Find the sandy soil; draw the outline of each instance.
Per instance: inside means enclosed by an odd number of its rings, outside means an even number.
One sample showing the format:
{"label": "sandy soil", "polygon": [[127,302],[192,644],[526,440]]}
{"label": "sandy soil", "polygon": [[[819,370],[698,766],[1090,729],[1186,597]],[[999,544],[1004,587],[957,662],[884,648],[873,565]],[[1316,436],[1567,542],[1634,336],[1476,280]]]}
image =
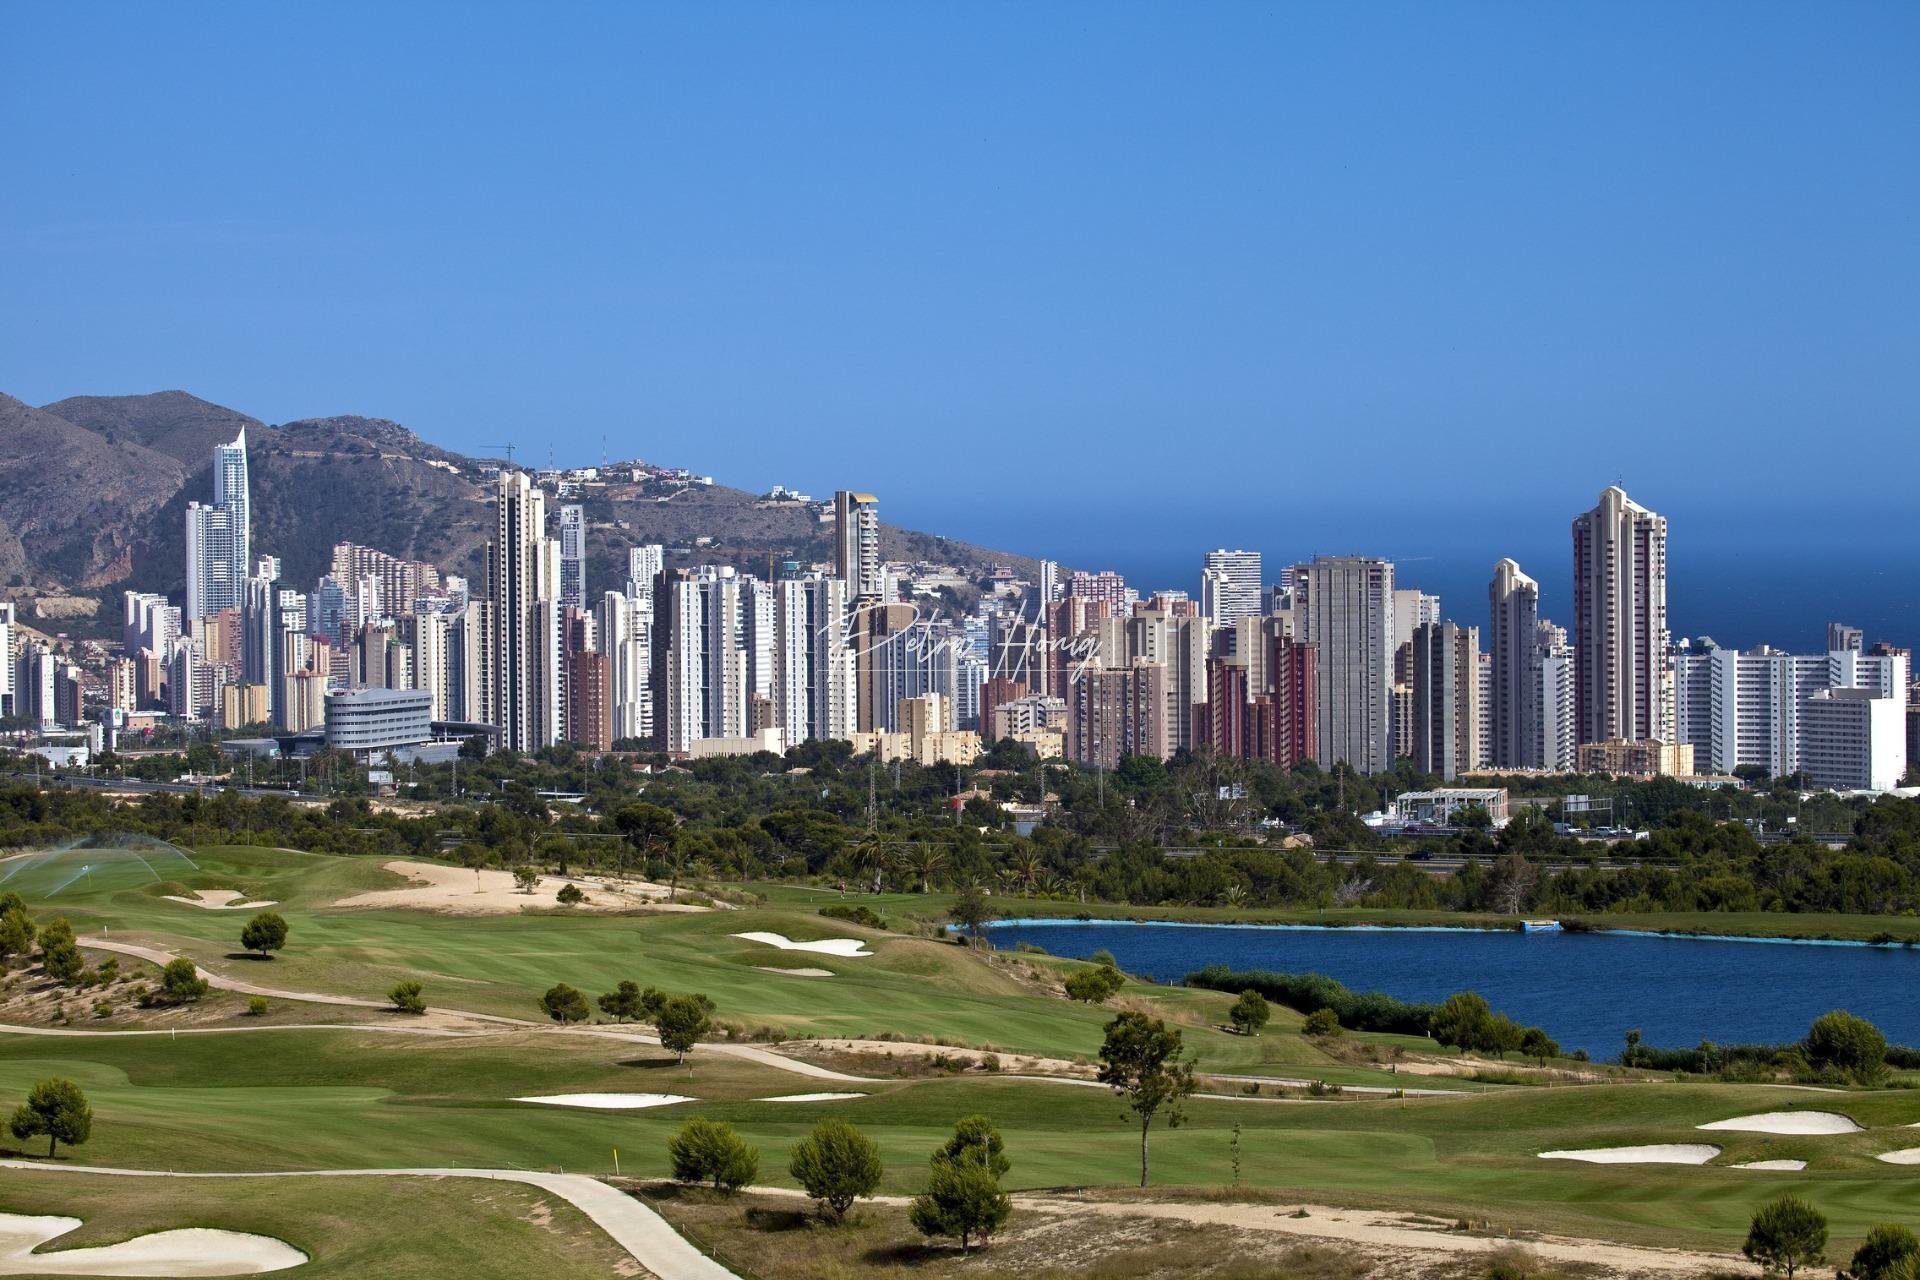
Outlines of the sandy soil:
{"label": "sandy soil", "polygon": [[836,976],[832,971],[819,968],[784,968],[768,966],[754,966],[759,971],[786,976],[809,977],[832,977]]}
{"label": "sandy soil", "polygon": [[1704,1165],[1720,1153],[1721,1147],[1705,1144],[1649,1144],[1636,1146],[1540,1152],[1538,1158],[1577,1161],[1599,1164],[1675,1164]]}
{"label": "sandy soil", "polygon": [[[802,1053],[809,1049],[836,1054],[871,1055],[875,1057],[929,1059],[938,1055],[975,1064],[990,1055],[988,1051],[918,1042],[850,1039],[819,1039],[791,1043],[783,1047]],[[990,1056],[998,1057],[1003,1073],[1062,1075],[1090,1078],[1095,1069],[1063,1059],[1013,1053],[995,1052]]]}
{"label": "sandy soil", "polygon": [[1730,1167],[1741,1169],[1764,1171],[1803,1171],[1807,1166],[1807,1161],[1796,1159],[1774,1159],[1754,1161],[1736,1164]]}
{"label": "sandy soil", "polygon": [[1885,1163],[1899,1165],[1920,1165],[1920,1147],[1890,1151],[1879,1154],[1874,1158]]}
{"label": "sandy soil", "polygon": [[1819,1111],[1787,1111],[1761,1113],[1702,1124],[1695,1127],[1701,1130],[1753,1132],[1777,1135],[1827,1135],[1859,1132],[1862,1128],[1849,1117],[1838,1113]]}
{"label": "sandy soil", "polygon": [[805,1103],[850,1100],[866,1097],[865,1093],[844,1093],[820,1092],[783,1095],[757,1099],[764,1102],[784,1102]]}
{"label": "sandy soil", "polygon": [[275,900],[243,901],[243,894],[236,890],[196,890],[191,897],[180,895],[164,895],[166,900],[210,910],[240,910],[266,907],[276,905]]}
{"label": "sandy soil", "polygon": [[308,1262],[307,1254],[273,1237],[205,1228],[189,1228],[148,1234],[107,1246],[37,1252],[33,1250],[82,1226],[82,1220],[64,1217],[0,1214],[0,1275],[66,1275],[108,1277],[194,1277],[256,1274],[293,1268]]}
{"label": "sandy soil", "polygon": [[612,882],[603,880],[541,876],[532,893],[521,892],[509,871],[488,868],[470,869],[441,864],[401,860],[386,863],[384,868],[413,881],[405,888],[369,891],[343,898],[332,905],[341,907],[404,908],[463,915],[514,914],[530,908],[557,907],[556,895],[564,884],[573,883],[588,896],[573,911],[622,911],[646,908],[656,911],[700,912],[711,908],[667,902],[668,886],[641,881]]}
{"label": "sandy soil", "polygon": [[810,952],[850,958],[866,957],[872,954],[866,947],[864,940],[849,938],[834,938],[802,942],[795,941],[782,934],[770,932],[753,931],[731,935],[735,937],[776,947],[783,950]]}
{"label": "sandy soil", "polygon": [[607,1110],[632,1110],[664,1106],[696,1100],[687,1096],[655,1093],[578,1093],[520,1097],[512,1099],[519,1102]]}

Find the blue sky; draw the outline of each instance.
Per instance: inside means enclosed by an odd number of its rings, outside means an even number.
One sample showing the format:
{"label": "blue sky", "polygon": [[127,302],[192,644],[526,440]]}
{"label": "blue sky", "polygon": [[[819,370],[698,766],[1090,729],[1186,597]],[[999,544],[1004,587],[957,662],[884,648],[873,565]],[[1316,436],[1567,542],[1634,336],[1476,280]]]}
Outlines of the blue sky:
{"label": "blue sky", "polygon": [[84,5],[11,0],[0,11],[0,389],[30,400],[180,386],[272,421],[343,411],[390,416],[454,448],[514,439],[527,456],[596,461],[602,451],[690,465],[747,487],[872,488],[890,517],[1020,549],[1139,564],[1245,542],[1281,555],[1350,548],[1487,559],[1507,545],[1564,558],[1566,519],[1614,480],[1685,525],[1695,547],[1746,548],[1782,532],[1758,491],[1788,492],[1818,538],[1912,524],[1908,464],[1920,403],[1920,4],[1480,4]]}

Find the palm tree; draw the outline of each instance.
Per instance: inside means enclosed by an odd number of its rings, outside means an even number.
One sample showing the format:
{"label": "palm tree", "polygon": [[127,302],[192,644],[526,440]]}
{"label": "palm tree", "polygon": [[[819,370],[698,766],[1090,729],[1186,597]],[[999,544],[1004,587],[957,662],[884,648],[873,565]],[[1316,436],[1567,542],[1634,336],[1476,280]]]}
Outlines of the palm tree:
{"label": "palm tree", "polygon": [[906,865],[921,879],[921,893],[931,893],[933,879],[944,871],[948,864],[948,853],[937,845],[921,844],[914,847],[906,856]]}
{"label": "palm tree", "polygon": [[1026,848],[1015,851],[1010,857],[1008,869],[1014,879],[1023,885],[1030,896],[1040,876],[1045,870],[1044,860],[1037,850]]}
{"label": "palm tree", "polygon": [[847,853],[848,862],[855,874],[856,879],[865,880],[870,876],[869,892],[876,893],[880,891],[883,874],[894,860],[891,849],[874,834],[870,833],[853,846]]}

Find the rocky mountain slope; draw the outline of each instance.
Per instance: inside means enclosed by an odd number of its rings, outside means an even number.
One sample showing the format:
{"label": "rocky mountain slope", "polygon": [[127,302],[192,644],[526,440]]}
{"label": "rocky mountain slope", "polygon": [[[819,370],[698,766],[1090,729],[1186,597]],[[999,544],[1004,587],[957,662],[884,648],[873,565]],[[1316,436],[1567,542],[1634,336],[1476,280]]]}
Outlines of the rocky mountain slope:
{"label": "rocky mountain slope", "polygon": [[[308,585],[325,570],[331,545],[349,538],[397,555],[432,560],[448,572],[479,576],[492,523],[489,478],[500,463],[441,450],[386,419],[341,416],[270,425],[179,390],[146,395],[73,397],[38,408],[0,394],[0,598],[21,601],[23,615],[70,619],[73,627],[107,628],[118,619],[117,594],[126,587],[179,594],[184,588],[184,512],[187,502],[212,497],[212,447],[247,432],[257,554],[278,554],[288,580]],[[775,504],[726,486],[677,485],[621,479],[583,492],[589,525],[589,590],[619,588],[628,546],[655,541],[683,551],[669,561],[727,563],[764,573],[767,559],[825,560],[831,557],[831,527],[809,505]],[[882,548],[889,558],[951,563],[977,575],[996,563],[1031,570],[1031,560],[886,525]]]}

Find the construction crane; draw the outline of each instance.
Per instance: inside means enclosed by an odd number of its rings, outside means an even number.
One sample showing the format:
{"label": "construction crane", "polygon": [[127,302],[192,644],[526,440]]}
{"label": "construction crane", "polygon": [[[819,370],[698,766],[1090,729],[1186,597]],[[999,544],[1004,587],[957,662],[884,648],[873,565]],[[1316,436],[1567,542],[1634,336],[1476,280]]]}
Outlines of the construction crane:
{"label": "construction crane", "polygon": [[507,463],[512,466],[516,445],[512,443],[502,444],[482,444],[480,448],[504,450]]}

